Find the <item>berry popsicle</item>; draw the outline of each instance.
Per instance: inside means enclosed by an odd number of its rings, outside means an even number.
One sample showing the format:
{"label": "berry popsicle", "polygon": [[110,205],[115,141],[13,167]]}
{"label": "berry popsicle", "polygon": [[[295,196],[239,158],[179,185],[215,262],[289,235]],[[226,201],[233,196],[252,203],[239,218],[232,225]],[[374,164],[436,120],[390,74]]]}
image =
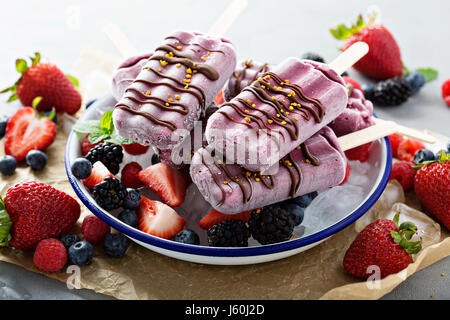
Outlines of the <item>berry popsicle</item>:
{"label": "berry popsicle", "polygon": [[337,185],[344,179],[346,167],[346,159],[340,147],[336,136],[330,128],[324,127],[281,160],[278,171],[272,175],[264,175],[246,170],[241,166],[234,164],[225,164],[210,155],[215,152],[211,149],[200,148],[194,155],[190,170],[191,177],[204,197],[214,208],[223,213],[231,214],[257,208],[315,191],[325,189]]}
{"label": "berry popsicle", "polygon": [[[311,136],[337,117],[346,107],[348,99],[347,90],[344,82],[340,75],[327,65],[307,60],[300,60],[296,58],[288,58],[272,70],[260,77],[229,102],[224,104],[208,121],[205,135],[208,142],[216,151],[226,156],[229,161],[240,164],[247,169],[253,171],[259,171],[266,170]],[[240,151],[243,159],[237,157]],[[234,152],[230,152],[230,147],[234,148]]]}
{"label": "berry popsicle", "polygon": [[152,53],[144,53],[136,56],[132,56],[124,60],[113,73],[112,82],[112,95],[118,102],[122,97],[125,91],[132,83],[140,73],[150,57],[152,56]]}
{"label": "berry popsicle", "polygon": [[[160,149],[169,149],[180,143],[193,127],[195,121],[199,119],[206,106],[210,104],[234,70],[236,63],[236,56],[234,47],[228,40],[195,32],[178,31],[165,38],[164,43],[157,48],[135,80],[125,91],[123,96],[115,107],[113,115],[114,123],[120,135],[144,145],[151,145]],[[178,129],[185,129],[182,133],[177,135],[177,139],[173,139],[172,133]]]}

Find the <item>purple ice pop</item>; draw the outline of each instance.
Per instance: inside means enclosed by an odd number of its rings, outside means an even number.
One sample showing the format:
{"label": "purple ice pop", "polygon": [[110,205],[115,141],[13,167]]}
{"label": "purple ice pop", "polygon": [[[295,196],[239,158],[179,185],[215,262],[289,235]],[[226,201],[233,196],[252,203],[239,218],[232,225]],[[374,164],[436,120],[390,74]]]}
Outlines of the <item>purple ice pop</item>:
{"label": "purple ice pop", "polygon": [[[210,104],[234,70],[236,63],[236,56],[234,47],[228,40],[194,32],[177,31],[165,38],[164,42],[157,48],[133,83],[126,89],[124,95],[115,107],[113,115],[114,123],[120,135],[144,145],[151,145],[160,149],[170,149],[181,142],[193,127],[195,121],[199,119],[206,106]],[[180,134],[172,135],[176,130],[181,130]]]}
{"label": "purple ice pop", "polygon": [[209,119],[205,133],[207,141],[217,152],[225,155],[229,163],[237,163],[251,171],[258,171],[266,170],[290,152],[296,147],[333,120],[345,109],[348,99],[348,95],[344,80],[332,69],[327,65],[307,60],[300,60],[296,58],[288,58],[271,71],[267,72],[255,81],[229,102],[222,105],[220,109]]}
{"label": "purple ice pop", "polygon": [[230,78],[227,82],[224,87],[223,95],[225,101],[229,101],[240,93],[245,87],[250,85],[254,81],[264,73],[268,71],[272,68],[268,63],[262,63],[257,61],[249,60],[243,60],[238,63],[236,69]]}
{"label": "purple ice pop", "polygon": [[264,175],[246,170],[241,166],[234,164],[225,164],[214,157],[214,151],[208,147],[199,149],[194,155],[190,170],[191,178],[203,196],[214,208],[223,213],[231,214],[258,208],[315,191],[319,191],[337,185],[344,180],[346,168],[346,159],[339,145],[336,135],[329,127],[324,127],[282,159],[277,172],[272,175]]}
{"label": "purple ice pop", "polygon": [[136,78],[142,70],[144,66],[152,55],[152,53],[146,53],[130,57],[124,60],[113,73],[112,82],[112,93],[117,102],[121,99],[125,91],[131,84]]}

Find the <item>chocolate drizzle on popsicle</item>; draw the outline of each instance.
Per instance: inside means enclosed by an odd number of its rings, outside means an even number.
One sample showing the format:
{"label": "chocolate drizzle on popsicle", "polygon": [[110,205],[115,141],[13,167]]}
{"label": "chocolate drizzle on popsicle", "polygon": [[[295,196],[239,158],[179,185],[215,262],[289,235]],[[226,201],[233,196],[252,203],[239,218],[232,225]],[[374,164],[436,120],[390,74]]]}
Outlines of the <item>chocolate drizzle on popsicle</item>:
{"label": "chocolate drizzle on popsicle", "polygon": [[[254,183],[261,183],[268,189],[273,189],[275,186],[275,181],[271,175],[265,175],[261,173],[251,172],[240,166],[240,175],[235,176],[228,170],[227,165],[220,160],[215,160],[214,165],[221,173],[217,174],[214,169],[207,164],[204,158],[204,152],[210,152],[206,149],[200,153],[202,164],[207,168],[211,175],[215,184],[218,186],[222,193],[222,198],[218,205],[220,206],[224,203],[226,196],[226,192],[223,186],[228,185],[233,182],[237,184],[241,190],[243,195],[243,203],[250,202],[254,193],[253,186]],[[291,198],[295,197],[301,185],[303,177],[302,172],[299,166],[293,159],[293,152],[299,152],[297,151],[293,151],[287,155],[284,159],[280,160],[280,164],[288,171],[291,179],[291,182],[289,194]],[[305,159],[304,161],[309,164],[316,166],[320,165],[319,159],[312,155],[305,143],[296,148],[301,151]],[[219,175],[228,178],[222,183],[220,183]],[[215,155],[213,150],[210,155],[214,157]]]}
{"label": "chocolate drizzle on popsicle", "polygon": [[[243,69],[240,74],[237,75],[236,81],[234,87],[234,91],[236,96],[240,91],[241,93],[241,86],[242,82],[245,77],[247,70],[248,69],[253,67],[253,65],[252,60],[249,60],[245,61]],[[254,76],[249,82],[250,83],[251,83],[256,80],[256,79],[260,74],[265,72],[267,71],[269,67],[267,63],[264,64],[264,65],[257,70]]]}
{"label": "chocolate drizzle on popsicle", "polygon": [[[204,112],[206,101],[206,96],[204,90],[198,86],[191,84],[192,73],[201,73],[210,80],[216,81],[220,76],[216,69],[207,64],[196,61],[194,57],[184,52],[180,52],[179,48],[169,43],[158,47],[155,51],[167,51],[165,55],[159,54],[150,56],[149,61],[155,60],[160,62],[162,66],[169,64],[177,64],[177,67],[184,64],[189,75],[182,81],[170,76],[163,74],[160,69],[156,70],[153,68],[147,67],[143,68],[154,73],[161,78],[171,80],[173,83],[165,81],[152,81],[141,79],[135,79],[132,83],[142,83],[149,86],[156,86],[161,85],[169,87],[178,92],[188,93],[194,95],[199,102],[202,112]],[[123,97],[140,105],[149,103],[166,111],[176,112],[185,115],[189,114],[189,109],[187,105],[179,102],[174,102],[172,98],[166,101],[160,97],[156,97],[130,86],[125,92],[132,92],[144,99],[142,100],[134,96],[127,95]],[[121,102],[114,107],[122,109],[136,115],[141,115],[155,123],[166,127],[173,131],[177,129],[174,123],[158,119],[148,112],[136,110],[125,102]],[[208,55],[212,52],[220,52],[224,54],[222,50],[211,50],[204,47],[197,43],[183,43],[178,37],[170,36],[165,39],[175,39],[184,45],[191,45],[198,46],[208,51]],[[203,56],[201,60],[206,60]]]}

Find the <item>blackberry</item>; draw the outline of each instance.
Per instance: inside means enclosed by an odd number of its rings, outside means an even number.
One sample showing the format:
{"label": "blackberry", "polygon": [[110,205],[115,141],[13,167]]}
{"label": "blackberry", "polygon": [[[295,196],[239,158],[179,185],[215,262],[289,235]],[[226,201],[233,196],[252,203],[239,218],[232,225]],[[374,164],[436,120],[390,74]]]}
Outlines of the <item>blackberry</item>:
{"label": "blackberry", "polygon": [[248,247],[248,238],[250,237],[250,233],[248,228],[244,222],[240,220],[227,220],[215,225],[207,230],[208,242],[209,246],[218,247]]}
{"label": "blackberry", "polygon": [[116,209],[122,206],[123,202],[127,195],[127,191],[125,186],[116,178],[108,176],[101,182],[94,186],[93,196],[99,206],[108,211]]}
{"label": "blackberry", "polygon": [[90,150],[85,157],[87,159],[93,164],[98,161],[101,161],[108,169],[111,173],[115,175],[119,172],[119,166],[123,159],[123,149],[120,145],[114,144],[110,142],[103,142]]}
{"label": "blackberry", "polygon": [[410,85],[404,78],[400,77],[396,77],[385,81],[378,82],[375,86],[374,90],[369,99],[376,104],[380,105],[389,106],[396,106],[401,104],[407,101],[412,94],[412,89]]}
{"label": "blackberry", "polygon": [[251,216],[248,222],[250,231],[251,231],[253,238],[262,244],[269,244],[276,243],[288,240],[291,238],[294,229],[296,217],[290,213],[286,206],[280,205],[271,205],[261,209],[255,210],[251,213]]}
{"label": "blackberry", "polygon": [[302,59],[305,59],[314,61],[322,63],[325,63],[325,59],[318,54],[313,52],[305,52],[307,53],[303,54]]}

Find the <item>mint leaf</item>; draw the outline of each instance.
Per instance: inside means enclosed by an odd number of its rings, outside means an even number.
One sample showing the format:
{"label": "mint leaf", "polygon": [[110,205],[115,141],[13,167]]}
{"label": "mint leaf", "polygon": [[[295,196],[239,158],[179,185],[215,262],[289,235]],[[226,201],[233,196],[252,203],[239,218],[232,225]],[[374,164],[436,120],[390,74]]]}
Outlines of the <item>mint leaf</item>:
{"label": "mint leaf", "polygon": [[136,143],[132,140],[124,138],[118,134],[116,133],[112,135],[111,135],[109,139],[105,140],[116,144],[132,144]]}
{"label": "mint leaf", "polygon": [[73,127],[73,130],[78,133],[90,133],[96,131],[101,131],[101,129],[99,121],[95,120],[86,120],[88,121],[80,122],[76,123]]}
{"label": "mint leaf", "polygon": [[22,74],[28,67],[27,62],[23,59],[16,59],[16,70],[20,73]]}
{"label": "mint leaf", "polygon": [[102,130],[106,133],[110,134],[114,131],[114,127],[112,113],[114,112],[110,111],[106,111],[103,115],[100,121],[100,126]]}
{"label": "mint leaf", "polygon": [[421,68],[414,70],[421,73],[424,76],[425,80],[427,83],[432,81],[436,79],[438,76],[438,71],[434,69],[430,68]]}
{"label": "mint leaf", "polygon": [[90,133],[88,139],[91,144],[94,144],[105,140],[109,138],[109,134],[105,134],[103,131],[99,130],[100,131],[94,131]]}
{"label": "mint leaf", "polygon": [[77,78],[69,74],[66,74],[66,76],[77,89],[79,86],[79,82]]}

